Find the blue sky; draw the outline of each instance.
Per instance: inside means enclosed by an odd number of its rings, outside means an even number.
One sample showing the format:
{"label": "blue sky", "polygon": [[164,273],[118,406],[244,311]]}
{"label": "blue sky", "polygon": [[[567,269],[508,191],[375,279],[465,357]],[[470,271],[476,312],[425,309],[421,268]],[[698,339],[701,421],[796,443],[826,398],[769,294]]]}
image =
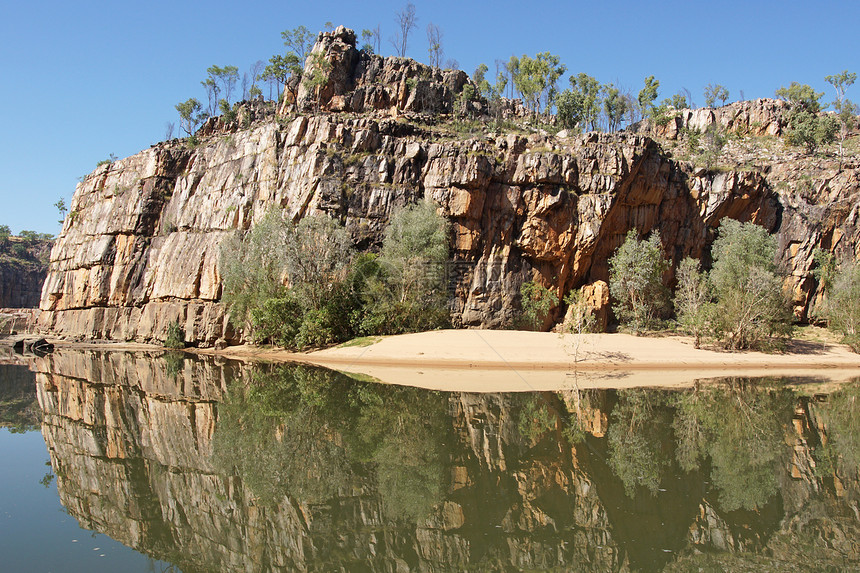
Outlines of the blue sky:
{"label": "blue sky", "polygon": [[[302,25],[319,32],[328,21],[358,30],[380,26],[385,56],[394,52],[388,40],[395,30],[394,16],[406,1],[355,2],[223,1],[78,2],[34,1],[5,3],[0,24],[0,69],[4,81],[0,102],[5,112],[0,133],[0,221],[16,232],[25,229],[57,234],[59,227],[55,202],[62,196],[68,205],[78,178],[94,169],[97,162],[113,154],[123,158],[163,139],[167,121],[179,123],[174,105],[190,97],[206,100],[200,83],[210,65],[237,65],[243,72],[256,60],[265,60],[284,49],[279,32]],[[442,28],[445,58],[455,58],[469,74],[482,61],[494,71],[494,60],[547,51],[559,55],[570,73],[584,72],[637,93],[648,74],[660,79],[660,100],[686,87],[701,106],[703,87],[712,82],[726,85],[734,102],[742,89],[746,99],[773,96],[774,90],[793,81],[811,84],[831,102],[834,93],[823,77],[846,69],[860,73],[860,3],[850,0],[841,2],[755,1],[700,2],[695,0],[662,2],[601,1],[549,2],[414,1],[419,27],[413,34],[408,56],[427,62],[426,25],[431,22]],[[860,102],[860,83],[847,91],[852,100]]]}

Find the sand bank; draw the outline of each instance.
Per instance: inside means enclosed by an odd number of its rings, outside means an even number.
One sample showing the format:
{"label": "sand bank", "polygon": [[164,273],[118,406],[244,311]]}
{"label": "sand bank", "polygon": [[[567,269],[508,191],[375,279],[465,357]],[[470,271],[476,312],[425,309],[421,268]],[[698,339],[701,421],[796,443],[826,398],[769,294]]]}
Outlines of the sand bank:
{"label": "sand bank", "polygon": [[553,333],[513,331],[465,330],[441,330],[381,338],[366,346],[343,346],[302,354],[275,351],[258,353],[247,349],[246,356],[251,357],[308,362],[347,372],[370,376],[385,382],[448,391],[496,392],[507,391],[556,390],[577,386],[581,388],[650,386],[669,387],[690,385],[699,380],[730,376],[788,376],[799,380],[845,381],[860,376],[860,356],[843,345],[793,341],[785,353],[728,352],[717,349],[695,349],[691,338],[678,336],[640,337],[624,334],[561,335]]}

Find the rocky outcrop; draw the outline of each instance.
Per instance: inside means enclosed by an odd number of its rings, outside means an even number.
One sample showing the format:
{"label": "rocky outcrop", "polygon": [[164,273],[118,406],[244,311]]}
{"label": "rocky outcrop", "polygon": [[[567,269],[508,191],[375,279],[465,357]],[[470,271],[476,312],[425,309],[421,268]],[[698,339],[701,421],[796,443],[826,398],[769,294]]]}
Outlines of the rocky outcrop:
{"label": "rocky outcrop", "polygon": [[[285,90],[281,114],[285,114],[295,109],[304,112],[319,110],[334,112],[351,112],[390,111],[394,113],[410,112],[434,115],[454,112],[454,102],[469,79],[465,72],[458,70],[444,70],[421,64],[410,59],[369,55],[356,49],[355,31],[340,26],[334,32],[321,32],[305,64],[304,80],[299,84],[294,102],[291,89]],[[317,75],[327,80],[320,85],[312,85],[306,80]]]}
{"label": "rocky outcrop", "polygon": [[707,108],[670,110],[660,119],[648,118],[630,128],[631,131],[648,133],[654,136],[672,140],[677,139],[684,129],[693,130],[703,133],[712,126],[716,126],[724,133],[731,133],[743,136],[781,136],[788,123],[789,104],[782,100],[763,98],[754,100],[734,102],[717,108]]}
{"label": "rocky outcrop", "polygon": [[[448,268],[454,326],[491,328],[512,324],[519,308],[521,283],[534,279],[555,290],[561,300],[569,289],[608,280],[607,261],[631,228],[643,235],[657,232],[675,265],[685,256],[707,259],[716,228],[723,217],[755,222],[777,234],[797,317],[805,320],[817,292],[811,252],[818,245],[835,252],[840,260],[856,259],[860,242],[858,176],[855,163],[813,159],[755,144],[726,152],[719,170],[677,159],[655,139],[635,133],[534,135],[483,133],[462,138],[448,116],[438,115],[427,125],[388,115],[427,110],[421,101],[432,101],[444,113],[467,80],[461,72],[440,71],[406,60],[357,54],[352,31],[341,29],[320,36],[313,52],[329,61],[329,81],[317,90],[299,89],[298,109],[324,109],[315,115],[295,114],[287,103],[275,121],[259,109],[244,123],[215,124],[203,130],[196,146],[177,141],[162,143],[131,157],[98,168],[78,186],[65,224],[51,255],[50,269],[42,294],[40,324],[43,329],[71,337],[148,341],[164,340],[169,325],[179,323],[189,344],[208,347],[220,339],[240,343],[244,334],[232,328],[220,302],[219,245],[224,238],[249,228],[271,208],[281,208],[295,220],[312,213],[326,213],[344,224],[360,249],[378,249],[391,210],[424,197],[434,200],[452,223],[452,261]],[[772,111],[768,102],[749,102],[713,117],[734,126],[760,124]]]}

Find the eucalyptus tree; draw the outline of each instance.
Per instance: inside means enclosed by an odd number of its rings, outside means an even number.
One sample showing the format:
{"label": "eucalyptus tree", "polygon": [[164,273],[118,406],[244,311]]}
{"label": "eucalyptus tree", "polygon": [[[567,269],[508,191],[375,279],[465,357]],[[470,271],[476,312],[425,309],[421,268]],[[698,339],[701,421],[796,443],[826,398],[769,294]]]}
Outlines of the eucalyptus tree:
{"label": "eucalyptus tree", "polygon": [[846,89],[854,83],[856,79],[856,73],[849,73],[846,69],[839,74],[826,76],[825,80],[833,86],[836,91],[836,99],[832,104],[837,114],[840,126],[839,135],[840,165],[844,157],[844,141],[848,133],[853,127],[856,121],[856,117],[860,111],[857,105],[852,102],[845,95]]}
{"label": "eucalyptus tree", "polygon": [[606,118],[608,131],[612,132],[617,131],[628,109],[628,102],[620,90],[611,83],[603,86],[603,110]]}
{"label": "eucalyptus tree", "polygon": [[430,66],[437,68],[441,65],[444,52],[442,41],[443,34],[441,28],[431,22],[427,27],[427,35],[429,59]]}
{"label": "eucalyptus tree", "polygon": [[232,95],[239,78],[238,71],[238,67],[234,66],[226,66],[222,67],[214,65],[207,68],[208,79],[203,83],[206,85],[213,84],[217,86],[216,97],[218,93],[223,93],[228,106],[231,102]]}
{"label": "eucalyptus tree", "polygon": [[409,2],[403,9],[397,12],[395,16],[396,28],[395,34],[390,41],[395,50],[395,54],[400,57],[405,57],[407,51],[409,34],[416,28],[417,17],[415,13],[415,5]]}
{"label": "eucalyptus tree", "polygon": [[[297,94],[298,86],[302,76],[305,62],[313,46],[314,36],[305,26],[299,26],[294,29],[280,32],[287,51],[284,55],[277,54],[271,57],[268,64],[257,78],[270,83],[270,99],[272,99],[271,88],[273,83],[280,94],[285,87],[291,90],[294,99]],[[296,81],[291,80],[295,77]]]}
{"label": "eucalyptus tree", "polygon": [[281,36],[284,41],[284,45],[288,48],[288,53],[292,53],[296,55],[300,62],[303,63],[309,54],[313,46],[314,40],[314,34],[308,30],[305,26],[300,25],[294,29],[281,32]]}
{"label": "eucalyptus tree", "polygon": [[788,102],[794,108],[798,108],[811,113],[816,113],[820,111],[821,107],[819,99],[824,95],[824,92],[816,92],[810,85],[793,82],[787,88],[783,86],[774,92],[778,98]]}
{"label": "eucalyptus tree", "polygon": [[654,107],[653,102],[657,99],[660,82],[652,75],[644,79],[644,87],[638,94],[637,100],[643,115],[648,114]]}
{"label": "eucalyptus tree", "polygon": [[381,50],[380,28],[378,25],[372,29],[363,29],[361,35],[364,43],[360,51],[370,54],[380,54]]}
{"label": "eucalyptus tree", "polygon": [[513,83],[527,105],[537,117],[542,111],[548,112],[552,110],[557,93],[557,81],[566,71],[566,66],[560,62],[560,57],[547,52],[537,53],[534,58],[524,55],[517,60],[516,71],[512,72]]}
{"label": "eucalyptus tree", "polygon": [[729,96],[728,90],[723,86],[719,84],[709,84],[705,88],[703,93],[705,100],[706,107],[714,107],[717,100],[720,100],[723,105],[724,105]]}
{"label": "eucalyptus tree", "polygon": [[481,63],[475,70],[472,75],[473,82],[477,85],[480,95],[488,98],[492,97],[495,92],[493,87],[486,78],[486,74],[488,70],[487,64]]}
{"label": "eucalyptus tree", "polygon": [[570,76],[569,81],[571,86],[571,90],[579,103],[581,116],[581,124],[586,130],[595,131],[598,127],[598,120],[602,103],[601,96],[601,85],[595,78],[583,73],[579,73],[576,77]]}
{"label": "eucalyptus tree", "polygon": [[663,286],[662,278],[669,265],[665,257],[659,235],[653,232],[647,240],[639,240],[636,230],[630,230],[624,242],[609,261],[610,273],[610,292],[616,303],[611,308],[620,322],[630,327],[637,334],[656,325],[656,321],[669,305],[668,290]]}
{"label": "eucalyptus tree", "polygon": [[767,346],[791,334],[793,317],[782,286],[782,278],[776,264],[776,238],[765,229],[750,222],[743,223],[730,219],[723,219],[718,230],[718,237],[712,245],[713,265],[709,275],[716,299],[715,322],[716,334],[730,350]]}
{"label": "eucalyptus tree", "polygon": [[200,102],[194,98],[189,99],[174,106],[180,117],[180,126],[186,133],[189,136],[193,135],[202,122],[208,118],[208,114],[203,110]]}
{"label": "eucalyptus tree", "polygon": [[817,92],[809,85],[792,82],[788,88],[782,87],[776,91],[776,96],[790,103],[791,107],[788,118],[789,124],[786,134],[786,140],[792,145],[804,147],[809,153],[813,153],[819,146],[833,141],[839,126],[837,120],[827,115],[820,114],[821,106],[820,99],[825,93]]}
{"label": "eucalyptus tree", "polygon": [[284,87],[293,86],[291,90],[295,98],[298,82],[290,82],[291,78],[296,77],[301,78],[303,69],[302,62],[296,54],[291,52],[285,55],[275,55],[270,58],[269,63],[264,69],[260,77],[264,80],[276,84],[279,94]]}

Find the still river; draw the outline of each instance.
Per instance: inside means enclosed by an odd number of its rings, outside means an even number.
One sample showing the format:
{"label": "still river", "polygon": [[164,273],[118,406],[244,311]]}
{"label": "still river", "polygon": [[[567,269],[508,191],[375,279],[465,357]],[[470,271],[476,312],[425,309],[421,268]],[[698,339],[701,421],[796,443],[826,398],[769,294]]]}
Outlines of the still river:
{"label": "still river", "polygon": [[563,389],[553,392],[492,394],[444,392],[381,384],[306,365],[253,365],[181,355],[62,350],[24,366],[0,365],[0,567],[4,571],[737,571],[860,571],[860,380],[843,385],[811,380],[730,378],[698,382],[682,389]]}

